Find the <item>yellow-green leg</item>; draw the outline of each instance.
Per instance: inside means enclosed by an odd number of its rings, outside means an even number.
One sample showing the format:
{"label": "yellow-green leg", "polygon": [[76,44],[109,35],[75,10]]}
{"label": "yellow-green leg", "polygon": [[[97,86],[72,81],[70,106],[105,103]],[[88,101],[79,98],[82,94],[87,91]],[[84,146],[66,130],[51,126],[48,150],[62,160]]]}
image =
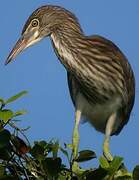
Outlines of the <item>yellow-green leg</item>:
{"label": "yellow-green leg", "polygon": [[76,110],[75,117],[75,125],[73,130],[72,143],[72,148],[73,146],[72,153],[72,165],[71,163],[72,172],[73,172],[78,175],[81,175],[84,171],[84,170],[80,168],[78,162],[76,160],[78,156],[79,138],[80,140],[79,135],[79,125],[81,117],[81,110]]}
{"label": "yellow-green leg", "polygon": [[113,157],[110,152],[110,147],[109,146],[110,140],[110,136],[113,130],[114,125],[116,118],[116,113],[113,113],[109,118],[106,125],[105,136],[104,142],[103,145],[103,153],[106,158],[108,161],[112,161],[113,159]]}
{"label": "yellow-green leg", "polygon": [[105,136],[104,142],[103,145],[103,153],[106,158],[108,161],[112,161],[113,159],[113,158],[110,152],[109,144],[110,140],[110,136]]}
{"label": "yellow-green leg", "polygon": [[81,116],[81,111],[80,110],[76,110],[75,117],[75,125],[73,131],[72,141],[73,151],[73,160],[75,160],[77,158],[78,154],[79,140],[80,139],[79,136],[79,124]]}

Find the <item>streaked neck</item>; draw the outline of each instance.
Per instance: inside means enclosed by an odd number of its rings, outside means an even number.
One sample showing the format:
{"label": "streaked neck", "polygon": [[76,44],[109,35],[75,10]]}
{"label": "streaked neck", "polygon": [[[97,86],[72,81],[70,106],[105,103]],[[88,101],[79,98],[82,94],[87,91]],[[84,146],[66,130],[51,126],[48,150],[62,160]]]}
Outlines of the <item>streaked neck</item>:
{"label": "streaked neck", "polygon": [[78,50],[78,46],[77,39],[85,37],[82,31],[76,32],[78,31],[73,31],[72,29],[68,28],[66,30],[64,29],[60,31],[61,30],[55,32],[51,34],[51,38],[54,49],[57,56],[61,62],[65,67],[68,70],[75,72],[78,66],[78,54],[79,56]]}

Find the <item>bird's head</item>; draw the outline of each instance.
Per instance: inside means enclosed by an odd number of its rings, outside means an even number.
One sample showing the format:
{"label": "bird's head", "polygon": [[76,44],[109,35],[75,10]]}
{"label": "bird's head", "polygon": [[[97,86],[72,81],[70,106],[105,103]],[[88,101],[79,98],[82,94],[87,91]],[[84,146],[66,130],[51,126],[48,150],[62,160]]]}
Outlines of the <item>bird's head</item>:
{"label": "bird's head", "polygon": [[[73,14],[63,8],[56,6],[46,5],[48,6],[43,6],[34,11],[28,19],[24,26],[22,31],[21,36],[13,48],[8,57],[5,63],[6,64],[7,64],[13,60],[19,53],[32,45],[38,42],[45,37],[51,35],[51,33],[55,31],[55,29],[56,29],[63,26],[67,21],[69,19],[74,22],[76,19]],[[67,23],[68,28],[69,28],[69,24]],[[77,24],[76,21],[75,24]]]}
{"label": "bird's head", "polygon": [[50,32],[48,28],[45,27],[45,32],[44,29],[44,25],[43,21],[44,21],[43,17],[44,15],[43,10],[41,13],[39,9],[35,10],[28,19],[24,26],[22,31],[21,36],[17,42],[16,43],[9,55],[5,63],[6,64],[7,64],[13,60],[18,54],[27,48],[41,40],[43,37],[49,35]]}

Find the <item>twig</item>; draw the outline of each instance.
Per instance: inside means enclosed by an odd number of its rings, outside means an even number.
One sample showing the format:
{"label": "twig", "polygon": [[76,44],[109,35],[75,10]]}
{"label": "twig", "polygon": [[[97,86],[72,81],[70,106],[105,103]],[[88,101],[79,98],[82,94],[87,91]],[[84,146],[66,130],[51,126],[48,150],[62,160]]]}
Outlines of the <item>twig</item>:
{"label": "twig", "polygon": [[20,132],[22,135],[26,140],[29,146],[30,146],[30,142],[29,141],[25,135],[20,128],[19,128],[12,122],[7,123],[13,128]]}

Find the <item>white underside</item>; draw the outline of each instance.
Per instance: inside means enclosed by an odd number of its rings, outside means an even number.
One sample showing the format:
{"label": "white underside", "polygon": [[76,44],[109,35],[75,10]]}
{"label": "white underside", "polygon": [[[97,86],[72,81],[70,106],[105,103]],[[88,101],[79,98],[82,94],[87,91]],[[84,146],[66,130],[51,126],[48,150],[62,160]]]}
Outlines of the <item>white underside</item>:
{"label": "white underside", "polygon": [[[117,112],[117,110],[120,105],[121,101],[119,97],[115,97],[111,98],[111,101],[109,101],[103,105],[93,105],[93,106],[89,104],[83,96],[84,95],[78,94],[77,101],[77,108],[79,108],[81,110],[83,118],[91,124],[97,130],[103,133],[105,133],[106,125],[109,118],[112,114],[112,113]],[[120,120],[117,116],[117,120],[116,118],[115,121],[113,129],[110,131],[114,132],[116,131],[118,127],[120,122],[119,122]]]}

